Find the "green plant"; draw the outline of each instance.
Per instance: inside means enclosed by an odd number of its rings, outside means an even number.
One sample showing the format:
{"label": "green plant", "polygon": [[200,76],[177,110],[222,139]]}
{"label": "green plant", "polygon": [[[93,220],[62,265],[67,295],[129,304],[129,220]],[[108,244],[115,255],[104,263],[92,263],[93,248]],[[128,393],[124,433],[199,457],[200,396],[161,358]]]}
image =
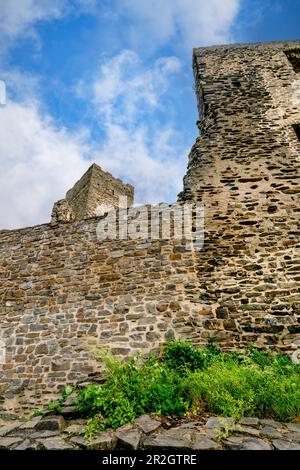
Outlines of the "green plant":
{"label": "green plant", "polygon": [[198,349],[192,346],[189,342],[185,341],[180,342],[176,341],[172,341],[165,346],[163,353],[163,361],[169,368],[184,371],[188,370],[192,371],[205,369],[217,357],[222,353],[220,351],[211,341],[206,348]]}
{"label": "green plant", "polygon": [[[102,385],[91,385],[76,392],[77,396],[73,403],[76,407],[88,420],[86,428],[86,436],[91,437],[98,429],[116,428],[134,420],[138,416],[145,413],[151,413],[164,416],[181,416],[186,413],[199,413],[205,410],[220,416],[231,417],[235,422],[246,416],[270,417],[284,421],[290,420],[300,415],[300,366],[293,364],[289,358],[280,354],[262,351],[252,347],[245,351],[222,352],[212,343],[205,347],[196,348],[186,341],[180,342],[173,341],[165,346],[160,358],[149,356],[143,363],[138,355],[125,362],[101,351],[97,352],[98,359],[105,364],[107,382]],[[73,393],[73,387],[62,392],[61,399],[51,403],[49,407],[59,412],[67,396]]]}
{"label": "green plant", "polygon": [[264,366],[249,362],[246,355],[244,364],[224,355],[222,360],[214,363],[206,371],[200,371],[188,375],[186,379],[188,391],[193,401],[204,403],[208,411],[225,416],[230,416],[236,421],[245,416],[271,417],[284,421],[291,419],[299,415],[300,411],[300,379],[299,370],[295,367],[289,370],[278,372],[276,363]]}
{"label": "green plant", "polygon": [[182,415],[188,408],[182,389],[182,382],[178,374],[161,363],[156,358],[151,357],[143,364],[137,365],[137,357],[126,363],[109,361],[113,370],[113,374],[108,373],[109,379],[103,386],[91,385],[79,392],[75,402],[77,409],[89,418],[96,417],[88,422],[89,434],[97,422],[97,429],[104,429],[108,427],[115,428],[134,420],[139,415],[148,412],[153,412],[159,415]]}
{"label": "green plant", "polygon": [[52,411],[58,414],[61,414],[62,410],[62,406],[60,402],[61,401],[53,401],[49,403],[48,407],[49,411]]}
{"label": "green plant", "polygon": [[44,412],[43,408],[39,407],[39,408],[34,409],[32,413],[32,417],[36,417],[43,416],[44,414]]}
{"label": "green plant", "polygon": [[55,401],[50,402],[48,405],[48,409],[51,411],[53,411],[58,414],[61,414],[62,410],[62,406],[65,402],[68,397],[69,396],[73,393],[75,389],[74,388],[72,385],[70,385],[68,386],[62,390],[61,394],[61,398]]}

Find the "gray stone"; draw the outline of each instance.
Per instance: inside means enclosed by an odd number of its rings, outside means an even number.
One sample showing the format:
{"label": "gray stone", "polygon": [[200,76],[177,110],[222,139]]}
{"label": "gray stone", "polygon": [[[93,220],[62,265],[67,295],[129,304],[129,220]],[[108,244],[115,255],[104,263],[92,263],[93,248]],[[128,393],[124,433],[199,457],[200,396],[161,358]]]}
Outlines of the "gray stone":
{"label": "gray stone", "polygon": [[288,422],[287,427],[289,430],[300,434],[300,424],[293,423],[289,423]]}
{"label": "gray stone", "polygon": [[260,436],[260,431],[252,427],[246,426],[236,425],[234,429],[235,431],[241,434],[246,434],[258,437]]}
{"label": "gray stone", "polygon": [[259,424],[259,420],[258,418],[246,417],[240,421],[241,426],[242,425],[249,426],[257,426]]}
{"label": "gray stone", "polygon": [[20,427],[20,423],[11,423],[13,424],[6,425],[0,428],[0,437],[4,437],[5,436],[11,432],[16,430]]}
{"label": "gray stone", "polygon": [[96,437],[90,441],[88,442],[86,446],[87,450],[112,450],[115,448],[117,440],[115,434],[112,432],[101,432],[103,433],[98,433]]}
{"label": "gray stone", "polygon": [[81,416],[80,412],[75,408],[75,406],[70,405],[68,406],[64,406],[61,411],[61,414],[64,418],[69,419],[75,419]]}
{"label": "gray stone", "polygon": [[118,447],[124,448],[128,448],[134,450],[136,450],[139,446],[141,440],[142,434],[141,430],[133,427],[131,424],[123,426],[116,431],[116,436],[118,440]]}
{"label": "gray stone", "polygon": [[84,434],[85,430],[84,431],[84,426],[79,424],[73,424],[64,429],[64,432],[71,435],[72,434],[76,435],[80,435]]}
{"label": "gray stone", "polygon": [[182,450],[182,449],[186,450],[190,449],[189,444],[186,440],[182,439],[177,439],[164,435],[159,435],[155,438],[151,437],[147,437],[144,442],[144,446],[142,446],[146,449],[160,449],[171,450],[178,449]]}
{"label": "gray stone", "polygon": [[32,442],[28,439],[26,439],[20,444],[16,446],[18,447],[14,447],[14,450],[37,450],[37,443]]}
{"label": "gray stone", "polygon": [[272,438],[281,438],[282,436],[282,435],[278,430],[273,427],[263,427],[260,431],[261,435],[264,436]]}
{"label": "gray stone", "polygon": [[1,438],[0,439],[0,449],[5,450],[5,449],[9,449],[13,446],[17,445],[22,442],[22,438],[14,437],[16,438],[10,437],[3,437]]}
{"label": "gray stone", "polygon": [[203,435],[197,434],[191,447],[194,450],[219,450],[222,448],[221,445]]}
{"label": "gray stone", "polygon": [[160,429],[162,424],[158,421],[152,418],[148,415],[145,415],[140,417],[134,422],[143,433],[148,434],[156,431]]}
{"label": "gray stone", "polygon": [[38,431],[31,434],[30,433],[30,438],[33,439],[41,439],[45,438],[54,437],[59,435],[59,431]]}
{"label": "gray stone", "polygon": [[51,417],[48,417],[43,419],[39,422],[37,424],[35,428],[35,429],[39,431],[43,430],[52,431],[63,431],[66,426],[65,419],[61,416],[55,416]]}
{"label": "gray stone", "polygon": [[272,427],[277,429],[281,429],[282,427],[282,423],[276,421],[272,419],[261,419],[260,422],[263,426]]}
{"label": "gray stone", "polygon": [[36,427],[39,422],[42,418],[41,416],[37,417],[36,417],[29,421],[25,423],[20,426],[20,430],[28,430],[28,431],[36,429]]}
{"label": "gray stone", "polygon": [[178,427],[174,428],[164,431],[160,433],[155,437],[150,436],[145,439],[144,444],[145,449],[150,448],[156,449],[154,448],[172,449],[176,448],[183,449],[189,449],[192,443],[192,440],[195,432],[193,429],[187,428],[183,426]]}
{"label": "gray stone", "polygon": [[40,448],[47,450],[74,450],[74,448],[71,444],[66,442],[62,439],[58,437],[52,437],[54,438],[49,438],[37,441],[38,444]]}
{"label": "gray stone", "polygon": [[285,439],[299,443],[300,441],[300,433],[285,433],[284,435]]}
{"label": "gray stone", "polygon": [[75,436],[70,439],[70,442],[76,446],[81,448],[84,449],[85,449],[88,443],[88,441],[82,436]]}
{"label": "gray stone", "polygon": [[221,418],[215,417],[210,417],[207,421],[205,425],[206,432],[209,437],[212,438],[218,438],[224,432],[228,432],[234,430],[235,427],[232,419],[231,418],[219,417]]}
{"label": "gray stone", "polygon": [[234,426],[232,418],[223,417],[217,418],[219,417],[210,417],[207,421],[205,425],[205,428],[208,429],[223,429],[221,430],[228,429],[226,428],[232,429]]}
{"label": "gray stone", "polygon": [[300,450],[300,443],[295,443],[287,441],[280,439],[276,439],[272,441],[273,447],[274,445],[275,450]]}
{"label": "gray stone", "polygon": [[223,443],[225,447],[231,450],[272,450],[272,448],[269,443],[261,439],[251,438],[246,438],[242,437],[232,436],[223,441]]}

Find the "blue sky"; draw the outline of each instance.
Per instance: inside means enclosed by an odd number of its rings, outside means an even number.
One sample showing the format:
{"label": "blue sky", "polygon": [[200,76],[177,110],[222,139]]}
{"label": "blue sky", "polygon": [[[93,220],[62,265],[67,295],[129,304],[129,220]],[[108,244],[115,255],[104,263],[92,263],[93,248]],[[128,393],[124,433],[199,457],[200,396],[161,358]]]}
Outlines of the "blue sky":
{"label": "blue sky", "polygon": [[109,172],[136,186],[136,203],[172,202],[182,187],[182,179],[186,170],[188,152],[198,134],[196,101],[194,95],[191,62],[193,47],[236,42],[253,42],[286,39],[299,39],[300,0],[44,0],[0,0],[0,78],[7,83],[7,104],[0,108],[0,228],[12,228],[48,222],[53,201],[64,197],[65,193],[94,160]]}

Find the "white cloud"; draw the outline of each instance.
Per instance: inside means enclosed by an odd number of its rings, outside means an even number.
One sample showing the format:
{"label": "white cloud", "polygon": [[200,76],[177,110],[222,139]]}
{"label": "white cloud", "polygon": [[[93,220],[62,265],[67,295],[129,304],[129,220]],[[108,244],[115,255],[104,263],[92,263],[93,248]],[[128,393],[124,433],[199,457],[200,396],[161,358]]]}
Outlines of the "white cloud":
{"label": "white cloud", "polygon": [[14,45],[17,38],[24,36],[33,36],[37,41],[37,36],[35,30],[36,25],[41,22],[49,21],[60,18],[71,13],[75,14],[79,14],[83,12],[94,12],[97,4],[97,0],[0,0],[0,22],[1,26],[0,33],[0,53],[5,52]]}
{"label": "white cloud", "polygon": [[[136,186],[136,202],[159,202],[171,199],[181,188],[186,161],[187,150],[180,145],[180,137],[170,125],[164,127],[157,124],[148,127],[144,122],[145,115],[151,119],[151,111],[162,106],[161,99],[166,90],[171,75],[179,70],[179,61],[171,57],[157,60],[151,69],[144,69],[138,57],[133,52],[124,51],[102,65],[92,87],[93,93],[91,97],[95,111],[102,105],[100,114],[102,118],[106,136],[102,144],[92,142],[86,130],[72,134],[65,129],[57,127],[50,117],[42,113],[38,101],[34,99],[34,91],[25,93],[31,98],[24,101],[21,94],[17,101],[8,101],[6,107],[0,109],[0,158],[1,162],[0,187],[0,228],[12,228],[26,226],[49,221],[53,201],[64,197],[65,193],[86,170],[93,160],[107,170]],[[22,76],[16,75],[15,82],[22,82]],[[106,70],[111,70],[111,84]],[[119,117],[124,112],[124,118]]]}
{"label": "white cloud", "polygon": [[92,87],[92,99],[96,108],[106,120],[112,119],[118,122],[122,121],[127,124],[137,121],[140,114],[144,115],[156,108],[161,107],[160,98],[166,91],[167,87],[172,75],[180,71],[181,65],[180,61],[175,57],[162,57],[156,60],[151,67],[144,67],[138,55],[132,51],[124,50],[114,57],[102,63],[99,72],[95,78]]}
{"label": "white cloud", "polygon": [[183,177],[186,167],[186,157],[188,150],[179,145],[180,136],[171,126],[161,129],[157,128],[151,133],[144,127],[139,127],[133,132],[117,124],[109,123],[107,127],[107,138],[101,150],[95,154],[95,160],[107,170],[116,175],[121,175],[125,181],[130,181],[135,187],[135,203],[150,203],[174,201],[177,193],[181,190]]}
{"label": "white cloud", "polygon": [[[186,162],[187,148],[183,148],[180,136],[172,126],[171,122],[165,126],[156,121],[156,111],[169,112],[165,108],[167,101],[165,96],[174,74],[180,71],[181,63],[176,57],[162,57],[156,60],[151,67],[145,67],[136,53],[132,51],[124,50],[114,57],[104,62],[90,87],[84,87],[91,92],[90,99],[106,133],[106,139],[101,149],[97,154],[97,159],[104,168],[134,184],[138,202],[160,202],[174,197],[181,188]],[[81,82],[81,94],[84,88]]]}
{"label": "white cloud", "polygon": [[[78,88],[78,96],[90,101],[96,119],[100,121],[106,135],[102,143],[92,142],[86,131],[71,133],[55,124],[43,110],[43,104],[38,99],[38,78],[29,76],[24,87],[24,75],[16,69],[7,70],[4,79],[14,86],[14,96],[0,112],[0,228],[14,228],[49,221],[53,202],[62,197],[94,160],[105,169],[135,185],[138,203],[168,201],[181,189],[188,149],[182,143],[182,135],[176,131],[173,124],[163,125],[156,113],[172,114],[172,103],[168,110],[168,88],[174,75],[180,70],[180,61],[174,57],[162,57],[154,60],[152,66],[145,66],[138,55],[130,50],[126,50],[103,62],[94,78],[82,81]],[[189,49],[199,45],[227,41],[230,36],[230,28],[238,10],[239,0],[146,0],[115,0],[112,5],[120,8],[130,19],[130,32],[132,40],[141,44],[146,40],[156,48],[173,40]],[[0,53],[12,46],[18,38],[28,34],[36,37],[35,27],[39,22],[57,19],[72,12],[91,11],[100,3],[94,0],[0,0],[1,42]]]}
{"label": "white cloud", "polygon": [[84,134],[73,135],[62,129],[57,129],[49,117],[41,115],[35,103],[20,103],[8,102],[6,107],[0,108],[0,158],[1,162],[0,185],[0,228],[15,228],[49,221],[51,209],[54,201],[63,197],[67,189],[72,186],[87,168],[89,164],[83,157],[89,152]]}
{"label": "white cloud", "polygon": [[174,41],[174,47],[178,48],[182,43],[189,52],[194,47],[216,43],[222,43],[230,41],[230,29],[238,13],[241,0],[149,0],[145,1],[135,0],[119,0],[119,9],[120,13],[130,18],[130,32],[132,41],[136,44],[145,42],[154,47],[163,45],[172,40]]}
{"label": "white cloud", "polygon": [[[60,17],[65,6],[65,2],[58,0],[0,0],[1,5],[0,12],[1,34],[2,40],[5,40],[9,42],[15,39],[22,34],[30,34],[32,31],[32,27],[34,23]],[[2,47],[5,47],[9,44],[3,44]]]}

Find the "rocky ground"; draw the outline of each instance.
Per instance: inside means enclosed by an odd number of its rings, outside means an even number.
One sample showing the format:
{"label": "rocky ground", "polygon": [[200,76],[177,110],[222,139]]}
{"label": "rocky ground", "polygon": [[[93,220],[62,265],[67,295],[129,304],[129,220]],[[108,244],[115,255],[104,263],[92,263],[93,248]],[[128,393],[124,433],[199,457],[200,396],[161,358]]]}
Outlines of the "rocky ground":
{"label": "rocky ground", "polygon": [[90,440],[86,440],[84,436],[84,421],[79,418],[66,418],[59,416],[36,417],[28,421],[15,421],[0,425],[0,449],[17,450],[111,450],[116,449],[177,450],[300,450],[300,424],[294,423],[282,423],[269,419],[245,418],[238,424],[234,424],[230,418],[220,418],[214,417],[191,419],[184,419],[177,421],[158,420],[146,415],[137,419],[134,423],[126,425],[114,431],[99,432]]}

